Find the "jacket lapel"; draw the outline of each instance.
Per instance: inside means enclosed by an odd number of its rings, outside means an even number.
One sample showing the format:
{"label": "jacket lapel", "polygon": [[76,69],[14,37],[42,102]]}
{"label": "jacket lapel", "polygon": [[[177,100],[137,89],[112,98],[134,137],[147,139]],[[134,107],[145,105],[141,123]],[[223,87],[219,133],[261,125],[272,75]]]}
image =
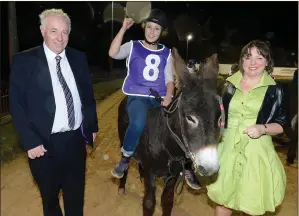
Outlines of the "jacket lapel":
{"label": "jacket lapel", "polygon": [[42,84],[43,85],[41,89],[43,89],[45,91],[45,95],[44,99],[46,99],[47,100],[45,104],[46,108],[50,115],[54,117],[56,108],[55,102],[53,89],[50,72],[46,57],[44,50],[43,45],[42,45],[38,47],[37,52],[38,61],[37,62],[37,72],[38,80],[40,80]]}

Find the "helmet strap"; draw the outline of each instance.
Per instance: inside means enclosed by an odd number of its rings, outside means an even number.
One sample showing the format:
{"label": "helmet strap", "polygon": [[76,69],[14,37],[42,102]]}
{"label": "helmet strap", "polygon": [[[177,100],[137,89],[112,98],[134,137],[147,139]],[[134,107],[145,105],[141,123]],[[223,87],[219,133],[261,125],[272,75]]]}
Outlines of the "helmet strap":
{"label": "helmet strap", "polygon": [[146,38],[145,36],[144,39],[144,40],[147,44],[152,45],[157,45],[159,41],[159,39],[157,39],[157,40],[153,42],[149,42]]}

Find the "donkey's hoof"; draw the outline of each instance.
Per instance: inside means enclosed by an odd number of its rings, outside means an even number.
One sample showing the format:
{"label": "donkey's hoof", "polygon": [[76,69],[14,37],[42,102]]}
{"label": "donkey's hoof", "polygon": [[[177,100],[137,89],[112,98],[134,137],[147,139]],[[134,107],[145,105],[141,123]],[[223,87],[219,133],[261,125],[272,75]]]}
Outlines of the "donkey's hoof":
{"label": "donkey's hoof", "polygon": [[125,192],[125,188],[118,188],[118,194],[124,194]]}

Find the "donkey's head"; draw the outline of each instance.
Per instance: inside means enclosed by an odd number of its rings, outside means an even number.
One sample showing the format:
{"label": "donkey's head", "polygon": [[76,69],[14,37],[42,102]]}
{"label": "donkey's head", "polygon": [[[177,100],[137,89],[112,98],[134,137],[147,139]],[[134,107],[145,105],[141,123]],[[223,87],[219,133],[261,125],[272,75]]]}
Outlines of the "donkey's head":
{"label": "donkey's head", "polygon": [[184,143],[190,151],[195,168],[201,175],[208,176],[217,172],[219,168],[216,148],[217,142],[217,127],[220,114],[220,108],[219,97],[216,92],[217,79],[219,68],[218,59],[216,54],[213,55],[200,65],[200,68],[197,76],[189,73],[185,63],[178,53],[177,49],[173,48],[172,53],[174,61],[174,68],[180,83],[181,95],[179,96],[178,109],[180,121],[179,122]]}

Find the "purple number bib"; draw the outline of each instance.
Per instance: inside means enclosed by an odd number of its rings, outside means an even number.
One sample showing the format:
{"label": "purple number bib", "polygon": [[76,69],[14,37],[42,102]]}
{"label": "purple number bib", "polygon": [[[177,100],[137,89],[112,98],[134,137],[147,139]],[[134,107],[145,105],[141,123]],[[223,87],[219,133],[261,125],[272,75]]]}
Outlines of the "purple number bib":
{"label": "purple number bib", "polygon": [[164,71],[168,58],[170,54],[170,49],[164,46],[158,50],[150,50],[145,47],[140,41],[133,41],[132,46],[131,52],[128,58],[128,71],[122,89],[126,95],[147,96],[151,95],[149,89],[152,88],[157,91],[158,91],[161,96],[166,96],[165,76]]}

